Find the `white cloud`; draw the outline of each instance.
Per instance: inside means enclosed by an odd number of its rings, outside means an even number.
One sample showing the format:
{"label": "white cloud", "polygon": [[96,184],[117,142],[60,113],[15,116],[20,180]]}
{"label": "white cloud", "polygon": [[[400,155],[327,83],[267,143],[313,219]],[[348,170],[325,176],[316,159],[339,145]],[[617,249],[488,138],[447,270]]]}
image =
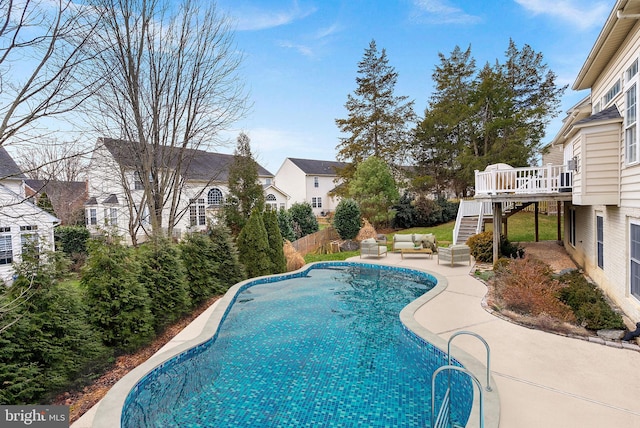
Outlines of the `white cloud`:
{"label": "white cloud", "polygon": [[253,31],[267,29],[289,24],[295,21],[303,19],[317,11],[316,7],[301,7],[296,0],[290,7],[278,10],[270,10],[246,4],[238,6],[234,6],[231,11],[231,16],[235,19],[237,31]]}
{"label": "white cloud", "polygon": [[312,48],[308,46],[300,44],[297,44],[286,41],[281,41],[278,43],[280,47],[297,50],[300,53],[305,56],[310,57],[314,57],[314,52]]}
{"label": "white cloud", "polygon": [[413,0],[414,8],[413,15],[413,19],[419,21],[425,21],[444,24],[474,24],[482,21],[479,16],[468,14],[461,8],[451,5],[449,1],[445,0]]}
{"label": "white cloud", "polygon": [[536,15],[546,15],[557,18],[569,23],[573,26],[580,29],[588,29],[593,27],[602,25],[610,10],[611,6],[608,2],[603,1],[593,2],[586,2],[582,0],[513,0],[518,4],[530,12]]}

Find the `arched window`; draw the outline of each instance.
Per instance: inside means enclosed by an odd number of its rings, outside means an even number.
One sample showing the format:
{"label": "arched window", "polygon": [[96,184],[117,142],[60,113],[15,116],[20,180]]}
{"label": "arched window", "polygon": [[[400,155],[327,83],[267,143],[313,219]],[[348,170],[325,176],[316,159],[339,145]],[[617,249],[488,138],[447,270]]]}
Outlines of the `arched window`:
{"label": "arched window", "polygon": [[277,207],[276,198],[273,194],[267,194],[265,200],[266,198],[266,204],[271,210],[276,211],[277,211]]}
{"label": "arched window", "polygon": [[220,189],[217,188],[213,188],[209,190],[208,195],[207,202],[209,206],[214,206],[218,207],[222,205],[223,201],[223,195]]}

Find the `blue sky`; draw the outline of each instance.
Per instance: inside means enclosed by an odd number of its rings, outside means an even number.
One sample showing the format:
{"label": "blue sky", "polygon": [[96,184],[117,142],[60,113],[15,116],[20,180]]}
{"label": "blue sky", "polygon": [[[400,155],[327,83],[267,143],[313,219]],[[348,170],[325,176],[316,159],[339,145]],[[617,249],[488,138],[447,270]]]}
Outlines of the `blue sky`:
{"label": "blue sky", "polygon": [[416,113],[422,116],[432,91],[432,74],[441,53],[448,57],[457,44],[465,50],[469,45],[478,67],[487,62],[503,61],[510,37],[520,49],[525,43],[544,55],[545,62],[558,76],[557,84],[569,84],[561,106],[563,113],[549,125],[545,142],[550,141],[559,129],[565,111],[589,93],[570,90],[613,5],[614,1],[590,0],[223,0],[218,0],[218,7],[234,19],[236,27],[235,41],[244,58],[241,72],[253,104],[245,119],[238,122],[228,137],[233,143],[241,129],[250,136],[252,149],[259,163],[275,174],[286,157],[334,160],[340,135],[334,119],[348,117],[344,103],[356,88],[357,66],[371,40],[375,40],[379,50],[385,49],[390,64],[398,73],[395,95],[405,95],[414,100]]}

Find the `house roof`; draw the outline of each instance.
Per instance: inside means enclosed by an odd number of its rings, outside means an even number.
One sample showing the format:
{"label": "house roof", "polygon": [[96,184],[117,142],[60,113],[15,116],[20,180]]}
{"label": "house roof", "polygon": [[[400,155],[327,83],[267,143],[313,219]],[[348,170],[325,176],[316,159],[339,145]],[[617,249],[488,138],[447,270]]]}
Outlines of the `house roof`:
{"label": "house roof", "polygon": [[119,202],[117,196],[114,194],[110,194],[103,202],[103,204],[118,204]]}
{"label": "house roof", "polygon": [[620,113],[615,104],[610,107],[592,115],[576,122],[573,126],[582,126],[590,123],[606,121],[619,121],[623,119]]}
{"label": "house roof", "polygon": [[61,190],[65,190],[65,192],[81,197],[87,192],[87,183],[83,181],[69,181],[47,180],[25,179],[24,183],[36,193],[44,192],[47,193],[57,193]]}
{"label": "house roof", "polygon": [[307,175],[326,175],[333,176],[337,175],[336,170],[341,169],[349,165],[348,163],[335,161],[311,160],[309,159],[287,158]]}
{"label": "house roof", "polygon": [[0,179],[12,178],[13,179],[25,179],[26,177],[13,159],[4,147],[0,146]]}
{"label": "house roof", "polygon": [[2,211],[0,211],[0,217],[4,216],[10,218],[14,225],[20,221],[24,222],[32,219],[36,220],[31,216],[43,216],[46,222],[58,224],[60,220],[54,216],[23,197],[14,192],[2,184],[0,184],[0,200],[4,206]]}
{"label": "house roof", "polygon": [[[185,149],[185,154],[184,159],[187,165],[183,167],[182,173],[187,179],[207,181],[212,180],[224,182],[228,180],[228,171],[234,159],[234,155],[217,153],[193,149]],[[107,138],[102,138],[101,141],[117,162],[121,165],[128,168],[135,169],[135,158],[130,147],[132,143],[122,140]],[[167,165],[164,166],[171,168],[175,167],[179,148],[164,147],[170,151],[169,155],[164,160]],[[258,164],[258,175],[261,177],[274,177],[274,175],[263,167]]]}
{"label": "house roof", "polygon": [[637,21],[637,16],[640,12],[640,0],[617,0],[598,37],[579,73],[572,87],[575,90],[590,89],[625,41],[628,35],[635,25]]}

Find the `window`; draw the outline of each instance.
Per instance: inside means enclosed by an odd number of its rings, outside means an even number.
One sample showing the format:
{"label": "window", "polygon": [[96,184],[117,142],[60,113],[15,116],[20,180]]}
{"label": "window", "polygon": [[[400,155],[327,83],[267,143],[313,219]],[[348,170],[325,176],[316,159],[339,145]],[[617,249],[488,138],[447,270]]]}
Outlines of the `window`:
{"label": "window", "polygon": [[312,200],[312,207],[315,208],[322,208],[322,198],[320,197],[313,197]]}
{"label": "window", "polygon": [[318,188],[319,186],[319,177],[314,177],[314,188]]}
{"label": "window", "polygon": [[20,226],[21,249],[21,253],[25,254],[29,252],[37,256],[40,252],[39,243],[39,237],[37,233],[37,225],[29,225],[25,226]]}
{"label": "window", "polygon": [[638,299],[640,299],[640,224],[631,223],[630,226],[630,293]]}
{"label": "window", "polygon": [[616,95],[621,92],[621,83],[618,79],[604,96],[603,98],[603,102],[605,106],[610,102],[611,102]]}
{"label": "window", "polygon": [[205,202],[204,198],[196,199],[191,199],[189,208],[190,220],[190,226],[206,225]]}
{"label": "window", "polygon": [[117,208],[105,208],[104,211],[104,221],[105,225],[110,225],[117,226]]}
{"label": "window", "polygon": [[97,209],[93,208],[89,208],[91,209],[87,209],[86,220],[87,225],[97,225]]}
{"label": "window", "polygon": [[626,71],[626,80],[629,81],[634,77],[635,77],[638,72],[638,60],[636,59],[632,64]]}
{"label": "window", "polygon": [[[142,175],[137,171],[135,171],[134,174],[134,190],[144,190],[144,184],[142,179]],[[152,176],[150,172],[148,182],[151,183],[152,181]]]}
{"label": "window", "polygon": [[266,178],[265,180],[265,184],[267,185],[271,185],[272,183],[272,179],[270,178]]}
{"label": "window", "polygon": [[11,230],[11,227],[0,227],[0,265],[12,264],[13,253],[12,250],[12,239],[10,234]]}
{"label": "window", "polygon": [[569,213],[569,243],[573,246],[575,247],[576,241],[576,212],[575,208],[570,208]]}
{"label": "window", "polygon": [[635,163],[638,162],[638,149],[637,126],[637,90],[636,92],[637,84],[634,83],[626,93],[625,125],[625,160],[627,164]]}
{"label": "window", "polygon": [[599,268],[604,269],[603,256],[603,217],[597,214],[596,219],[596,230],[597,260],[597,264]]}
{"label": "window", "polygon": [[221,190],[217,188],[213,188],[209,190],[207,197],[207,203],[209,206],[220,207],[223,203],[223,195]]}
{"label": "window", "polygon": [[275,195],[271,194],[268,194],[265,199],[266,201],[266,205],[273,211],[277,211],[278,207]]}

